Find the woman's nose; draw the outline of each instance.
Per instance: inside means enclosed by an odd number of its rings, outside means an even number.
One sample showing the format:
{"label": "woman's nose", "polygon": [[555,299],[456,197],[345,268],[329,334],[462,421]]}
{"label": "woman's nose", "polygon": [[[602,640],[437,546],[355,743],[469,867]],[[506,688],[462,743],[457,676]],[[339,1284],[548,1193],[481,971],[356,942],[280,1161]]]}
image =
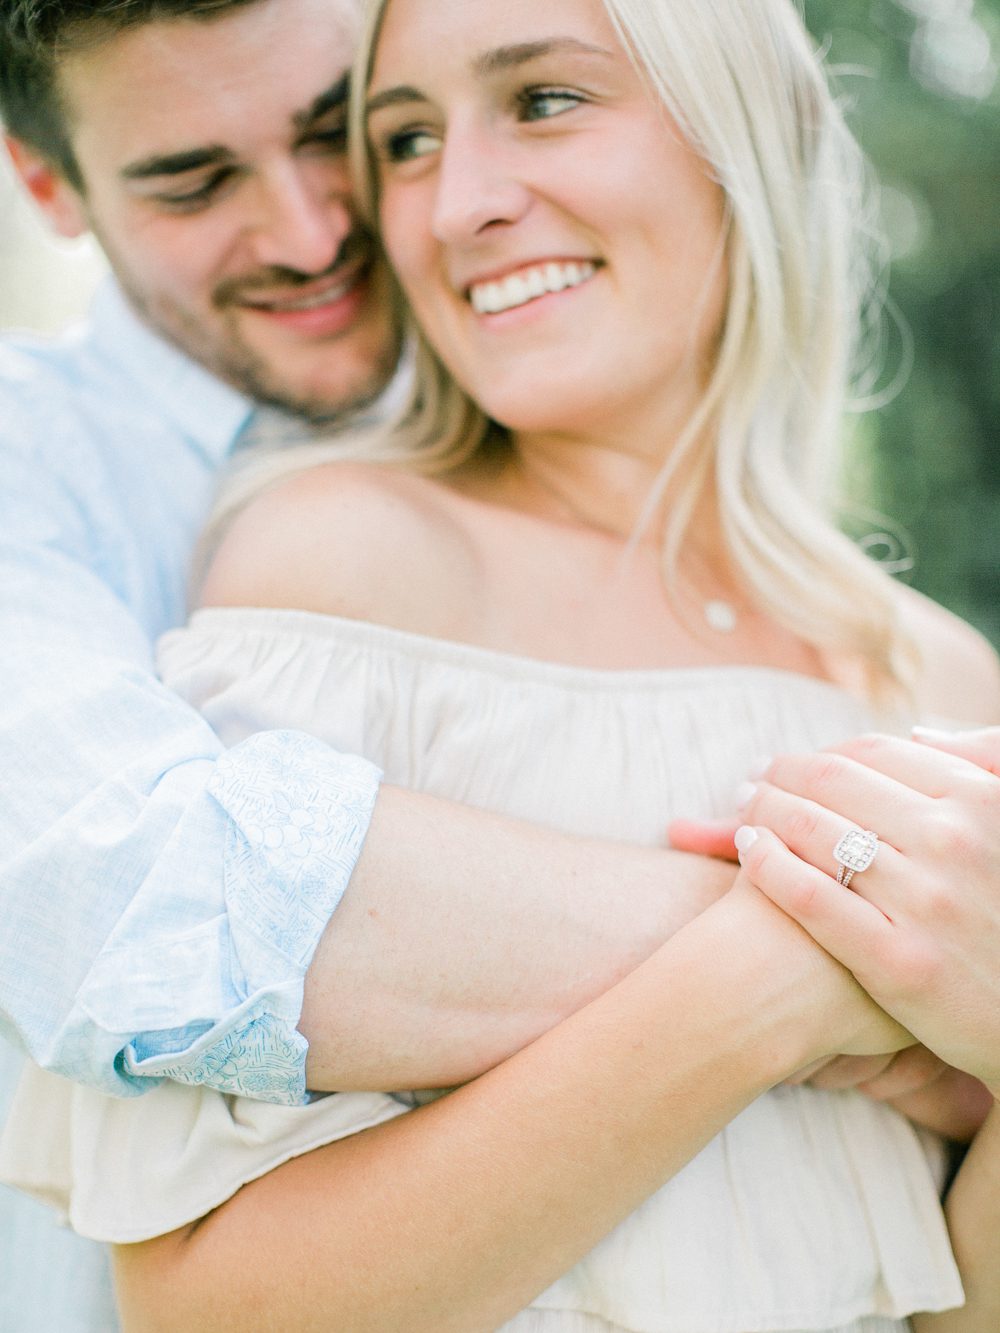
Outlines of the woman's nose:
{"label": "woman's nose", "polygon": [[439,241],[456,244],[473,239],[489,228],[519,221],[530,205],[530,191],[518,175],[509,154],[486,135],[461,134],[448,138],[442,148],[433,221],[434,234]]}

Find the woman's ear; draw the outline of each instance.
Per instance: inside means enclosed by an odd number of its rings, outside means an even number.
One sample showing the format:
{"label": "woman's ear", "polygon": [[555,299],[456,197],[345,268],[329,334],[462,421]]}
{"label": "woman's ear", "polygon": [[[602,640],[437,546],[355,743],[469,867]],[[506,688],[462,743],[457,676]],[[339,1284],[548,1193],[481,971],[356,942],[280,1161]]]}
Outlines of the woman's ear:
{"label": "woman's ear", "polygon": [[67,238],[76,238],[88,230],[86,214],[80,194],[50,161],[24,142],[10,136],[5,136],[7,149],[18,177],[57,235]]}

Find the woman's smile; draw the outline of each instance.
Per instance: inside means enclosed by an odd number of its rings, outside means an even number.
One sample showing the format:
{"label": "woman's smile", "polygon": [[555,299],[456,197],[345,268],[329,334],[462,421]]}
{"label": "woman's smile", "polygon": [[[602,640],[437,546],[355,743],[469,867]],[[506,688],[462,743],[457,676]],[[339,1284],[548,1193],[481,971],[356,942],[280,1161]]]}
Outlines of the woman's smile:
{"label": "woman's smile", "polygon": [[472,283],[469,288],[468,299],[478,315],[494,315],[535,303],[544,297],[577,288],[590,280],[597,273],[597,265],[590,260],[581,262],[549,260],[522,267],[505,275]]}
{"label": "woman's smile", "polygon": [[624,48],[600,0],[509,0],[446,0],[430,6],[414,0],[394,0],[387,12],[369,85],[369,134],[378,166],[381,224],[387,250],[419,323],[454,377],[491,416],[518,433],[610,431],[670,441],[699,403],[716,346],[726,291],[723,196],[700,158],[683,139]]}

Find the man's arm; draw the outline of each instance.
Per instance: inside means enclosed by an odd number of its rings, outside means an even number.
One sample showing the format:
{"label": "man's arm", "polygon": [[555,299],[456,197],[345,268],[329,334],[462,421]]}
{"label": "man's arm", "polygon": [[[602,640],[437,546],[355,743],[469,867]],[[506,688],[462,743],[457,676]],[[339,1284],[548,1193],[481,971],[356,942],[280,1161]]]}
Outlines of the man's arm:
{"label": "man's arm", "polygon": [[397,788],[383,786],[361,857],[343,900],[323,936],[307,978],[301,1029],[309,1039],[308,1082],[314,1088],[442,1087],[460,1083],[488,1069],[612,986],[733,885],[732,866],[680,853],[557,834],[546,829]]}
{"label": "man's arm", "polygon": [[[148,636],[97,550],[89,549],[91,517],[74,510],[76,498],[52,475],[12,449],[3,451],[4,489],[0,505],[0,634],[7,649],[0,658],[0,767],[6,778],[0,813],[0,914],[0,1013],[5,1031],[25,1046],[40,1065],[119,1094],[143,1090],[143,1077],[170,1068],[178,1078],[228,1087],[225,1053],[249,1038],[273,1052],[274,1083],[258,1092],[277,1101],[302,1096],[305,1043],[296,1033],[304,968],[355,862],[377,790],[377,772],[359,763],[343,769],[337,757],[305,738],[256,738],[227,754],[201,718],[154,679]],[[246,779],[258,776],[260,804],[304,782],[327,797],[335,823],[304,859],[279,846],[255,856],[250,813],[237,804]],[[270,919],[251,910],[268,888],[292,890],[306,880],[313,900],[289,920]],[[91,540],[111,544],[106,530]]]}
{"label": "man's arm", "polygon": [[[375,772],[304,737],[264,733],[227,752],[198,715],[154,680],[149,639],[126,588],[115,588],[115,542],[156,541],[160,532],[137,516],[90,513],[71,486],[31,451],[4,447],[0,509],[0,635],[8,649],[0,659],[0,769],[7,779],[0,814],[0,913],[0,1022],[43,1066],[117,1094],[141,1091],[146,1077],[160,1074],[275,1100],[296,1100],[304,1088],[305,1043],[297,1033],[304,975],[362,847],[376,789]],[[642,960],[671,929],[721,891],[724,875],[660,854],[572,840],[422,798],[387,792],[343,917],[338,910],[312,971],[304,1030],[313,1044],[312,1086],[435,1084],[479,1072]],[[297,802],[323,807],[308,843],[279,836]],[[267,1052],[272,1083],[239,1081],[243,1050]],[[500,999],[503,1019],[482,1033],[482,1015]],[[66,428],[39,410],[38,431]],[[557,937],[559,958],[542,956]]]}

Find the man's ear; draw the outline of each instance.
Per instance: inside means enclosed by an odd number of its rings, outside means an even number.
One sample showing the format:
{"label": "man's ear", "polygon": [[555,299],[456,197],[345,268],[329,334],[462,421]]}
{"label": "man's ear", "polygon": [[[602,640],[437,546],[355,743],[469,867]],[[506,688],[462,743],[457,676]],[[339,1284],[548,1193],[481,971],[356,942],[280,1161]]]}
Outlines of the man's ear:
{"label": "man's ear", "polygon": [[5,136],[6,146],[18,176],[54,231],[59,235],[68,238],[78,237],[88,230],[85,210],[79,193],[50,161],[24,142],[10,136]]}

